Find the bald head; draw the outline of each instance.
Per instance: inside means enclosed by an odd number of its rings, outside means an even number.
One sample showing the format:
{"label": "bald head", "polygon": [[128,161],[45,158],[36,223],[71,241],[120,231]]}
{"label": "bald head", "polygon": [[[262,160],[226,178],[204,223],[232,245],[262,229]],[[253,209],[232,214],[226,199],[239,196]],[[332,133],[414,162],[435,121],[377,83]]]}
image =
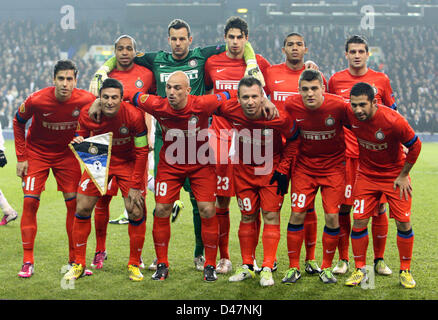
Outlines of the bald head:
{"label": "bald head", "polygon": [[170,74],[166,84],[166,95],[170,104],[172,108],[177,109],[181,109],[185,107],[187,103],[188,96],[190,93],[191,89],[190,85],[190,81],[188,77],[184,72],[180,71],[176,71]]}

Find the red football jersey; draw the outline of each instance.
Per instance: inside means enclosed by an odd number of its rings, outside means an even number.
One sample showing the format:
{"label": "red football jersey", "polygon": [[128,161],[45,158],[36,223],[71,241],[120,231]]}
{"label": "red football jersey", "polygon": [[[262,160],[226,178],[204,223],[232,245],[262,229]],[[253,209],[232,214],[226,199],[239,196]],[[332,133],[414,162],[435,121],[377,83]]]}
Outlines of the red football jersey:
{"label": "red football jersey", "polygon": [[[16,153],[18,161],[23,161],[30,157],[42,157],[47,158],[54,157],[69,150],[68,145],[74,136],[77,125],[80,112],[83,107],[95,100],[95,96],[89,92],[84,90],[75,88],[69,100],[64,102],[59,102],[55,96],[55,87],[47,87],[32,94],[27,98],[19,108],[13,121]],[[25,138],[25,126],[27,121],[32,118],[32,122]]]}
{"label": "red football jersey", "polygon": [[156,90],[155,80],[153,72],[146,68],[140,65],[134,64],[132,68],[126,71],[121,71],[114,68],[108,75],[109,77],[114,78],[120,81],[123,85],[124,94],[123,101],[132,101],[133,96],[138,92],[149,93],[154,93]]}
{"label": "red football jersey", "polygon": [[350,106],[343,98],[330,94],[324,93],[324,101],[318,109],[312,110],[304,106],[301,95],[293,95],[287,98],[285,104],[285,108],[293,120],[296,125],[295,130],[299,133],[300,139],[296,161],[296,167],[310,175],[316,175],[323,176],[333,174],[345,169],[345,142],[343,125],[348,123],[347,112]]}
{"label": "red football jersey", "polygon": [[[265,90],[266,94],[270,96],[270,100],[279,108],[284,106],[285,99],[293,94],[298,94],[299,86],[299,78],[301,74],[305,69],[305,65],[301,70],[293,70],[286,65],[286,62],[281,64],[273,65],[268,68],[265,73],[265,84],[266,82]],[[327,91],[327,81],[323,75],[323,79],[326,91]]]}
{"label": "red football jersey", "polygon": [[[354,76],[346,69],[335,73],[329,80],[329,92],[343,97],[348,100],[350,99],[350,90],[357,82],[364,82],[373,86],[375,90],[375,95],[377,102],[393,109],[397,108],[392,88],[388,76],[382,72],[378,72],[368,68],[368,70],[363,76]],[[356,138],[348,129],[345,129],[346,144],[347,148],[346,153],[347,157],[357,158],[359,151]]]}
{"label": "red football jersey", "polygon": [[[359,146],[359,171],[368,177],[375,179],[379,179],[396,178],[399,174],[406,161],[413,164],[418,157],[421,147],[421,142],[405,118],[395,111],[380,104],[375,114],[371,119],[364,121],[358,121],[351,110],[348,115],[352,132],[356,135]],[[410,149],[407,157],[403,151],[402,144]]]}
{"label": "red football jersey", "polygon": [[155,117],[159,123],[162,129],[163,145],[160,151],[160,160],[169,163],[166,158],[167,149],[174,151],[169,151],[169,154],[176,163],[170,163],[175,166],[186,167],[197,166],[201,164],[199,154],[206,155],[208,159],[203,159],[207,162],[213,164],[215,160],[209,158],[213,154],[209,151],[208,138],[208,124],[210,115],[229,98],[230,94],[221,93],[213,95],[195,96],[189,95],[187,104],[182,110],[176,110],[171,107],[167,99],[157,96],[145,94],[139,94],[134,98],[134,102],[139,108]]}
{"label": "red football jersey", "polygon": [[[244,59],[233,59],[228,57],[224,51],[222,54],[214,55],[207,59],[205,66],[205,84],[207,88],[213,88],[214,93],[225,91],[231,92],[234,91],[237,93],[237,87],[239,82],[244,76],[247,65]],[[222,129],[226,129],[230,130],[231,128],[230,124],[222,117],[214,115],[211,127],[213,129],[217,132]],[[256,60],[261,72],[265,74],[266,69],[271,65],[263,56],[256,54]],[[231,136],[226,134],[226,130],[221,132],[221,139],[231,139]]]}
{"label": "red football jersey", "polygon": [[113,132],[112,142],[110,166],[122,165],[127,162],[135,161],[135,167],[132,180],[133,188],[140,188],[141,182],[144,177],[147,159],[148,147],[135,147],[135,137],[148,136],[143,113],[138,109],[126,102],[122,102],[119,111],[115,116],[110,118],[102,114],[100,123],[95,122],[89,118],[88,111],[91,105],[91,103],[80,112],[79,123],[76,134],[85,137],[97,135],[109,132]]}
{"label": "red football jersey", "polygon": [[[262,165],[260,159],[272,161],[273,160],[279,160],[283,147],[282,136],[282,132],[292,132],[293,121],[285,121],[282,117],[278,117],[272,120],[264,120],[266,119],[254,120],[248,119],[245,115],[241,106],[236,98],[230,100],[218,109],[217,113],[227,119],[231,126],[235,131],[235,142],[237,145],[238,154],[240,163],[255,165]],[[270,143],[272,147],[272,159],[266,159],[267,153],[266,148]]]}
{"label": "red football jersey", "polygon": [[378,104],[382,104],[393,109],[396,109],[396,105],[392,88],[388,76],[382,72],[378,72],[368,68],[368,70],[363,76],[352,76],[348,69],[346,69],[335,73],[329,80],[329,87],[328,91],[333,94],[340,95],[349,101],[351,88],[358,82],[364,82],[373,86],[375,90],[375,94]]}

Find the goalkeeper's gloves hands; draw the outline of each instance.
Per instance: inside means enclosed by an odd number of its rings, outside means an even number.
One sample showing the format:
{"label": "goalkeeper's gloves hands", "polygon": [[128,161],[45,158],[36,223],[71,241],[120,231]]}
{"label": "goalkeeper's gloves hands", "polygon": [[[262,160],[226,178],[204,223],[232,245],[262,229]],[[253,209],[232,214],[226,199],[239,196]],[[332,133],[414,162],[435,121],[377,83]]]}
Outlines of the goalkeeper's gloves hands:
{"label": "goalkeeper's gloves hands", "polygon": [[248,60],[247,62],[247,66],[245,72],[245,76],[249,76],[253,77],[257,79],[261,82],[263,88],[265,86],[265,82],[264,77],[262,73],[259,68],[256,60]]}
{"label": "goalkeeper's gloves hands", "polygon": [[96,72],[91,82],[90,81],[89,91],[95,95],[97,98],[99,95],[99,91],[101,87],[104,80],[108,78],[109,68],[108,66],[102,65]]}
{"label": "goalkeeper's gloves hands", "polygon": [[277,182],[277,195],[281,195],[284,196],[288,191],[289,180],[287,175],[281,173],[277,171],[274,171],[273,175],[269,183],[271,186],[276,180]]}
{"label": "goalkeeper's gloves hands", "polygon": [[5,156],[4,151],[0,150],[0,167],[4,167],[7,163],[6,154]]}

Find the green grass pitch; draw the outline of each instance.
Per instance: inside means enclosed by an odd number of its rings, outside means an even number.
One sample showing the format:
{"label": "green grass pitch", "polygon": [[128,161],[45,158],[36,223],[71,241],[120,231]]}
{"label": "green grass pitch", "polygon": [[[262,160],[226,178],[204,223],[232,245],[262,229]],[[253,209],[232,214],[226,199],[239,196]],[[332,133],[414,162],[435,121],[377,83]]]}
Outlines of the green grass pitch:
{"label": "green grass pitch", "polygon": [[[152,272],[144,269],[145,280],[137,283],[129,281],[126,268],[129,252],[128,225],[108,225],[107,248],[108,258],[102,270],[95,271],[93,276],[82,278],[71,284],[62,283],[62,271],[67,262],[68,254],[65,227],[65,206],[61,193],[57,192],[54,177],[50,175],[41,199],[38,215],[38,230],[35,246],[35,275],[29,279],[21,279],[17,275],[22,263],[22,251],[20,229],[20,219],[0,228],[0,299],[21,300],[25,299],[50,300],[203,300],[411,300],[423,300],[438,299],[438,279],[432,275],[438,265],[438,254],[437,237],[438,231],[437,198],[438,182],[438,143],[424,143],[421,155],[411,174],[414,189],[412,222],[415,238],[412,271],[417,284],[417,288],[410,290],[402,289],[398,280],[399,259],[396,244],[396,230],[394,222],[391,218],[385,256],[385,260],[394,272],[390,277],[375,276],[374,288],[350,288],[343,285],[347,275],[338,276],[338,283],[334,285],[323,285],[316,276],[309,276],[303,271],[302,279],[296,285],[286,286],[280,282],[288,266],[286,239],[286,229],[290,211],[290,199],[286,196],[281,215],[281,238],[278,250],[279,269],[274,275],[275,286],[267,288],[260,287],[258,279],[250,280],[239,283],[228,283],[228,276],[218,275],[219,279],[214,283],[205,283],[202,279],[202,272],[195,271],[193,261],[194,240],[191,209],[187,193],[181,191],[181,198],[186,206],[177,221],[171,225],[172,233],[169,250],[170,271],[169,278],[163,282],[151,281]],[[0,170],[0,187],[13,207],[21,214],[22,202],[21,180],[15,176],[15,158],[13,141],[6,141],[8,165]],[[234,268],[241,262],[237,231],[241,216],[234,198],[231,207],[230,253]],[[147,199],[148,214],[146,239],[142,256],[147,266],[155,256],[152,239],[152,213],[154,205],[153,195],[149,191]],[[318,242],[316,250],[317,261],[321,263],[322,252],[321,237],[324,224],[319,195],[316,208],[318,216]],[[111,202],[110,218],[116,218],[124,209],[120,195]],[[93,227],[87,247],[87,260],[90,264],[94,254],[95,240]],[[371,235],[368,256],[368,264],[372,265],[372,240]],[[262,245],[260,240],[256,259],[262,262]],[[350,260],[352,255],[350,246]],[[302,255],[304,260],[304,247]]]}

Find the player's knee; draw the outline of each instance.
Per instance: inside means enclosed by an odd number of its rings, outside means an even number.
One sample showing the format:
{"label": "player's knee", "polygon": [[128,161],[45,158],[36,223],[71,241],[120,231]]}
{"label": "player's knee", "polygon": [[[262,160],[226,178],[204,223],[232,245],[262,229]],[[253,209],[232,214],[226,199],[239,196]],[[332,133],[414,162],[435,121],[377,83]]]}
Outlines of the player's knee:
{"label": "player's knee", "polygon": [[77,206],[76,210],[76,214],[82,217],[87,217],[91,216],[93,208],[94,207],[85,206],[78,203]]}
{"label": "player's knee", "polygon": [[405,222],[397,221],[396,219],[396,225],[398,230],[403,231],[409,231],[412,227],[410,222]]}
{"label": "player's knee", "polygon": [[172,204],[168,205],[164,204],[160,204],[158,202],[154,211],[154,216],[158,217],[159,218],[165,218],[170,216],[172,208]]}
{"label": "player's knee", "polygon": [[339,226],[339,215],[337,214],[326,214],[325,217],[325,222],[327,227],[330,228],[338,228]]}
{"label": "player's knee", "polygon": [[279,224],[280,222],[279,213],[277,212],[267,212],[263,211],[263,217],[264,223],[269,224]]}
{"label": "player's knee", "polygon": [[305,219],[306,215],[306,212],[292,212],[291,215],[289,222],[292,224],[304,224]]}
{"label": "player's knee", "polygon": [[244,223],[248,223],[256,221],[257,217],[257,214],[255,213],[251,214],[242,214],[241,221]]}
{"label": "player's knee", "polygon": [[213,217],[216,213],[214,203],[208,205],[207,204],[199,206],[199,203],[198,205],[199,209],[199,213],[202,219],[203,218],[209,218]]}

